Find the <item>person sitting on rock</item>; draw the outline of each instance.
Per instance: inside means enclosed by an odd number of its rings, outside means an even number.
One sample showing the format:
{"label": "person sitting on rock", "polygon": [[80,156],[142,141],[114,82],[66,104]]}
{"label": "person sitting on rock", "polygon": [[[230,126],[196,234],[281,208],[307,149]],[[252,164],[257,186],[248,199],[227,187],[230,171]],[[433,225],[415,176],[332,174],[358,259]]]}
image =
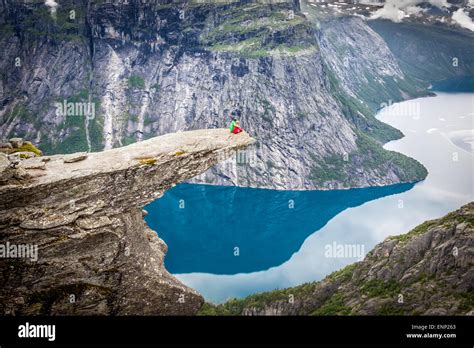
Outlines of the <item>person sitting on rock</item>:
{"label": "person sitting on rock", "polygon": [[235,118],[233,118],[230,127],[230,132],[234,134],[237,134],[243,131],[242,127],[241,129],[240,126],[239,121]]}

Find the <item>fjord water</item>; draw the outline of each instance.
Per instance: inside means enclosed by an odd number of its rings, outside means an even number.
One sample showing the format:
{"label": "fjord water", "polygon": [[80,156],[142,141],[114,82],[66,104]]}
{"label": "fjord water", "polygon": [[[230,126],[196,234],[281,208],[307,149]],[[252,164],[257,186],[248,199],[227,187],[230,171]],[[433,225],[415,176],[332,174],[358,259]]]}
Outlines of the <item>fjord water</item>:
{"label": "fjord water", "polygon": [[[386,144],[385,148],[403,153],[420,161],[429,171],[428,178],[415,185],[395,185],[389,187],[320,192],[295,192],[198,185],[181,185],[169,191],[160,199],[148,206],[147,222],[170,245],[164,264],[181,281],[199,291],[208,301],[221,302],[233,297],[241,297],[257,292],[283,288],[321,279],[329,273],[358,260],[359,255],[345,255],[337,258],[327,254],[328,247],[339,245],[362,246],[365,253],[388,236],[402,234],[424,221],[440,217],[473,199],[474,93],[446,93],[442,92],[433,97],[422,98],[391,105],[378,113],[379,119],[399,129],[405,134],[404,138]],[[289,209],[289,202],[294,201],[294,209]],[[238,256],[234,254],[235,246],[239,248]]]}
{"label": "fjord water", "polygon": [[171,273],[182,273],[201,272],[219,274],[245,273],[264,270],[281,264],[289,259],[301,246],[307,237],[321,228],[336,215],[348,208],[357,206],[371,200],[412,189],[413,184],[407,184],[348,190],[318,191],[287,191],[188,184],[181,184],[168,191],[163,198],[155,201],[146,208],[152,218],[147,220],[150,227],[158,232],[170,247],[164,264]]}

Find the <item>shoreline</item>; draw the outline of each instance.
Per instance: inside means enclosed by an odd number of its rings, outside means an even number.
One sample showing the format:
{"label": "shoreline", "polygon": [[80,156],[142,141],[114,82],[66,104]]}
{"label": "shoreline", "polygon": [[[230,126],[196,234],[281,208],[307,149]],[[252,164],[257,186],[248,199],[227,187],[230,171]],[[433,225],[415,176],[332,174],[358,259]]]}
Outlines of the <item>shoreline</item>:
{"label": "shoreline", "polygon": [[[430,171],[432,159],[426,163],[424,159],[413,155],[412,151],[406,152],[400,150],[399,144],[410,147],[406,144],[407,140],[417,139],[417,146],[422,146],[417,137],[410,136],[410,126],[403,127],[404,137],[384,144],[392,150],[414,158],[425,165],[430,173],[425,180],[417,183],[407,192],[367,202],[360,206],[344,210],[332,219],[323,227],[309,236],[298,251],[293,254],[290,259],[280,265],[262,271],[229,275],[217,275],[206,273],[197,273],[175,274],[180,280],[199,291],[208,302],[221,303],[227,299],[218,294],[227,293],[232,297],[242,298],[254,293],[280,288],[285,288],[299,285],[309,281],[318,281],[326,275],[355,261],[347,259],[323,259],[320,248],[336,239],[338,243],[357,244],[363,242],[367,251],[389,235],[397,235],[405,233],[420,223],[443,215],[468,202],[468,195],[462,196],[462,187],[455,190],[450,187],[451,181],[445,182],[444,186],[439,184],[439,178]],[[400,199],[408,207],[421,205],[422,209],[397,209]],[[409,102],[426,100],[433,101],[433,97],[423,97],[405,101]],[[386,211],[395,208],[390,216],[379,216],[381,211]],[[465,173],[459,168],[451,174],[457,173],[464,177],[470,173]],[[443,143],[448,153],[454,148],[452,144]],[[426,133],[425,140],[432,140],[432,136]],[[460,157],[473,156],[464,152]],[[347,228],[351,228],[351,234],[346,233]],[[428,118],[425,127],[430,128]],[[456,98],[457,92],[450,97]],[[469,157],[467,165],[473,158]],[[393,149],[395,143],[397,148]],[[455,184],[460,182],[454,180]],[[378,118],[383,116],[378,114]],[[432,121],[436,118],[432,116]]]}

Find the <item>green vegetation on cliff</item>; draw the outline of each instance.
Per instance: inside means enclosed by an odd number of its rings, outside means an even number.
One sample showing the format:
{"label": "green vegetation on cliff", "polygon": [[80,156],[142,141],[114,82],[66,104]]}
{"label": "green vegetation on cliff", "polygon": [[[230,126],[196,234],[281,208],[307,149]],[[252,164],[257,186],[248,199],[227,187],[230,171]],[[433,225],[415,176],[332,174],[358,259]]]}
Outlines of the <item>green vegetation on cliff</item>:
{"label": "green vegetation on cliff", "polygon": [[21,146],[19,148],[13,149],[12,153],[19,152],[31,152],[38,156],[40,156],[42,155],[42,151],[37,148],[36,146],[31,143],[27,142],[28,143],[25,143]]}
{"label": "green vegetation on cliff", "polygon": [[203,33],[199,39],[204,47],[213,51],[234,52],[245,58],[257,58],[272,55],[291,55],[303,52],[313,52],[317,50],[317,45],[312,27],[303,14],[294,11],[290,5],[285,3],[273,5],[253,3],[239,6],[233,6],[219,14],[218,24]]}
{"label": "green vegetation on cliff", "polygon": [[[345,117],[354,125],[357,138],[357,150],[344,156],[335,154],[321,159],[314,158],[314,163],[310,170],[309,178],[317,185],[324,185],[329,182],[340,182],[345,187],[352,187],[356,178],[354,170],[383,173],[381,172],[393,171],[402,182],[416,182],[424,179],[428,173],[425,167],[417,161],[400,153],[383,149],[382,145],[389,141],[401,138],[403,134],[397,129],[376,119],[375,112],[371,107],[375,101],[388,100],[392,97],[401,99],[401,91],[405,88],[415,94],[417,93],[414,88],[408,88],[402,82],[399,88],[391,82],[390,88],[381,92],[371,93],[370,98],[356,99],[345,92],[331,68],[325,64],[324,68],[332,94],[339,104]],[[372,86],[378,86],[375,82]]]}
{"label": "green vegetation on cliff", "polygon": [[145,84],[144,80],[141,76],[135,75],[133,75],[128,78],[128,87],[134,89],[143,89],[145,88]]}
{"label": "green vegetation on cliff", "polygon": [[474,230],[474,201],[439,219],[428,221],[418,226],[406,234],[388,238],[367,254],[364,261],[352,264],[329,275],[323,280],[285,289],[255,294],[242,299],[234,299],[223,304],[215,305],[207,303],[201,308],[200,315],[353,315],[418,315],[437,314],[464,315],[474,309],[474,293],[470,279],[467,275],[471,268],[468,252],[474,245],[472,237]]}
{"label": "green vegetation on cliff", "polygon": [[358,132],[357,144],[358,148],[355,152],[351,153],[346,156],[338,155],[334,155],[327,157],[322,161],[318,161],[311,169],[309,178],[319,185],[323,185],[325,182],[332,181],[341,182],[347,187],[352,187],[354,178],[350,172],[361,162],[364,171],[372,171],[376,170],[381,171],[394,170],[402,182],[414,182],[422,180],[426,177],[428,173],[425,167],[420,163],[414,159],[397,152],[383,149],[381,145],[375,140],[362,132]]}

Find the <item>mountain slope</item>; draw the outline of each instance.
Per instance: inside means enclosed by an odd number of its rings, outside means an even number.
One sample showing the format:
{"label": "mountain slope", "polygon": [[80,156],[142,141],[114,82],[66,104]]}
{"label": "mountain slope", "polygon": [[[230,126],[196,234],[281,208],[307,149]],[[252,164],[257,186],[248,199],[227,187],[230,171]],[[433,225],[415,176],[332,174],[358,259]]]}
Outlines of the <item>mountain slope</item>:
{"label": "mountain slope", "polygon": [[385,20],[368,21],[369,26],[381,36],[396,57],[403,71],[416,79],[428,82],[462,76],[474,76],[474,40],[474,33],[466,31],[460,31],[441,25],[425,25],[417,23],[395,23]]}
{"label": "mountain slope", "polygon": [[474,270],[473,266],[474,244],[473,238],[474,226],[474,203],[470,203],[440,219],[428,221],[418,226],[406,234],[388,238],[370,251],[362,262],[355,263],[335,272],[318,282],[305,284],[291,288],[253,295],[241,300],[233,300],[218,306],[207,304],[200,310],[203,315],[397,315],[462,315],[474,313]]}
{"label": "mountain slope", "polygon": [[[2,28],[0,44],[6,58],[0,64],[2,75],[0,93],[0,135],[4,138],[18,136],[31,139],[48,153],[97,150],[120,146],[169,132],[207,127],[227,127],[233,110],[240,110],[242,124],[258,141],[257,146],[247,152],[255,161],[218,166],[195,181],[219,184],[293,189],[336,188],[359,187],[417,181],[426,177],[426,170],[416,160],[380,148],[382,143],[402,136],[400,132],[374,119],[374,113],[380,103],[423,95],[423,84],[411,83],[380,36],[358,17],[317,20],[302,12],[298,1],[269,5],[246,2],[230,4],[193,4],[145,3],[135,0],[122,4],[97,1],[63,0],[53,16],[42,2],[21,3],[5,0],[0,6]],[[57,103],[70,104],[91,103],[96,111],[92,117],[76,112],[58,113]]]}

